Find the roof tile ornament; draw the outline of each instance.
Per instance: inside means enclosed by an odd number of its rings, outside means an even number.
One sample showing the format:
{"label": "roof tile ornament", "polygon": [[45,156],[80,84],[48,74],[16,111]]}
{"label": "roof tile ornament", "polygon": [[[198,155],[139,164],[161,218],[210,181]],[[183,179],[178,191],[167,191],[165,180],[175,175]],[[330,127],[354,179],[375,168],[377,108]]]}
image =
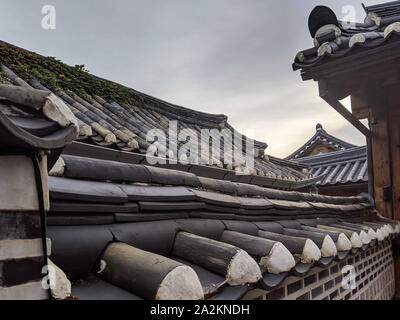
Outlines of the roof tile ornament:
{"label": "roof tile ornament", "polygon": [[302,76],[305,81],[314,77],[306,72],[310,69],[335,59],[339,59],[351,55],[355,48],[360,47],[362,51],[369,50],[380,46],[384,46],[390,42],[392,37],[400,37],[400,2],[397,1],[364,7],[366,14],[364,22],[360,23],[352,21],[350,23],[338,20],[336,14],[329,8],[325,6],[317,6],[310,12],[308,23],[309,31],[315,47],[303,50],[296,54],[293,65],[294,70],[302,69]]}

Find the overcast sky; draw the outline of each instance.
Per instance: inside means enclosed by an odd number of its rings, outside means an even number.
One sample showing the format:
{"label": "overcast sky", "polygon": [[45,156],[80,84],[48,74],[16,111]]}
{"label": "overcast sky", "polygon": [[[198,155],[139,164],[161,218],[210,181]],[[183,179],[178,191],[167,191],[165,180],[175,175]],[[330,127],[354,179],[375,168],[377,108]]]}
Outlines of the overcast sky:
{"label": "overcast sky", "polygon": [[[299,72],[293,72],[291,66],[294,56],[299,50],[311,47],[312,43],[307,26],[308,15],[315,5],[322,4],[332,7],[340,20],[343,5],[355,5],[358,22],[365,17],[360,1],[344,0],[196,0],[86,0],[78,1],[56,0],[19,0],[15,1],[3,1],[0,13],[0,39],[46,56],[54,56],[70,65],[83,64],[94,74],[179,105],[211,113],[226,114],[230,123],[237,128],[254,130],[255,138],[268,143],[267,153],[284,157],[299,147],[315,133],[315,126],[319,121],[329,133],[357,145],[365,144],[365,138],[329,106],[319,98],[316,84],[312,81],[302,82]],[[42,7],[48,3],[56,7],[56,30],[42,30]],[[364,0],[366,6],[384,1]]]}

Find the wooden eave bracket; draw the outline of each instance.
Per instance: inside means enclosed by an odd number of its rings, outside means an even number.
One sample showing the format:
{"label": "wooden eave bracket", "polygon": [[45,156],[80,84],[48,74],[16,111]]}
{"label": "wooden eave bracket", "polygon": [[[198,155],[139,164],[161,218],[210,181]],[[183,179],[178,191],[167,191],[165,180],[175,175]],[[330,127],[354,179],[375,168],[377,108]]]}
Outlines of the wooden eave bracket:
{"label": "wooden eave bracket", "polygon": [[331,106],[348,121],[366,137],[371,137],[371,131],[364,125],[350,112],[346,109],[343,105],[336,97],[336,96],[329,91],[328,85],[326,80],[323,79],[318,81],[319,89],[319,93],[320,97],[324,100]]}

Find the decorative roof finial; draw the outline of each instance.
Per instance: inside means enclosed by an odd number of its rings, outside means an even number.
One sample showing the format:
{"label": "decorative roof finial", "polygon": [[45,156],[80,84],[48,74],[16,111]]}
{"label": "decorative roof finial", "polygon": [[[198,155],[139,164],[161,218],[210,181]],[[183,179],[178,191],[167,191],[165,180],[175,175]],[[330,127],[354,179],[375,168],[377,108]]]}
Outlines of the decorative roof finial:
{"label": "decorative roof finial", "polygon": [[319,122],[316,126],[316,130],[319,131],[317,130],[322,130],[323,128],[321,124]]}

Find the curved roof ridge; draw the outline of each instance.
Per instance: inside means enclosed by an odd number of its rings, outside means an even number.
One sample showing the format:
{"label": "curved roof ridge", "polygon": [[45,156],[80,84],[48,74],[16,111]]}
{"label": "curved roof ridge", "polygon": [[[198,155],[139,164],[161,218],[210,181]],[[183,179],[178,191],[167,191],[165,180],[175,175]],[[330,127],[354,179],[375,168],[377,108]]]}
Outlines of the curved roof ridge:
{"label": "curved roof ridge", "polygon": [[295,161],[302,164],[313,165],[314,163],[323,164],[330,163],[328,162],[348,161],[367,157],[367,152],[365,144],[364,146],[355,147],[343,150],[341,150],[329,153],[321,154],[316,154],[311,156],[300,158]]}
{"label": "curved roof ridge", "polygon": [[357,146],[338,138],[327,133],[323,128],[321,124],[317,124],[316,128],[316,132],[308,141],[295,151],[285,158],[285,160],[292,160],[296,159],[307,150],[319,142],[322,141],[329,145],[338,150],[345,149],[353,148]]}
{"label": "curved roof ridge", "polygon": [[[120,86],[132,91],[138,96],[143,99],[148,99],[152,102],[157,102],[164,105],[160,107],[165,107],[170,110],[175,110],[181,113],[186,113],[194,115],[208,121],[212,121],[216,123],[220,123],[228,119],[227,115],[221,114],[212,114],[181,106],[175,104],[161,99],[144,93],[116,82],[93,74],[88,71],[84,73],[88,75],[88,76],[111,84]],[[23,51],[33,55],[41,57],[46,59],[50,59],[53,57],[46,57],[40,54],[17,46],[9,43],[5,41],[0,40],[0,43]],[[68,67],[73,67],[61,61],[57,60],[57,62],[62,64]],[[150,108],[154,106],[152,106],[145,106]],[[101,96],[100,94],[97,95]]]}

